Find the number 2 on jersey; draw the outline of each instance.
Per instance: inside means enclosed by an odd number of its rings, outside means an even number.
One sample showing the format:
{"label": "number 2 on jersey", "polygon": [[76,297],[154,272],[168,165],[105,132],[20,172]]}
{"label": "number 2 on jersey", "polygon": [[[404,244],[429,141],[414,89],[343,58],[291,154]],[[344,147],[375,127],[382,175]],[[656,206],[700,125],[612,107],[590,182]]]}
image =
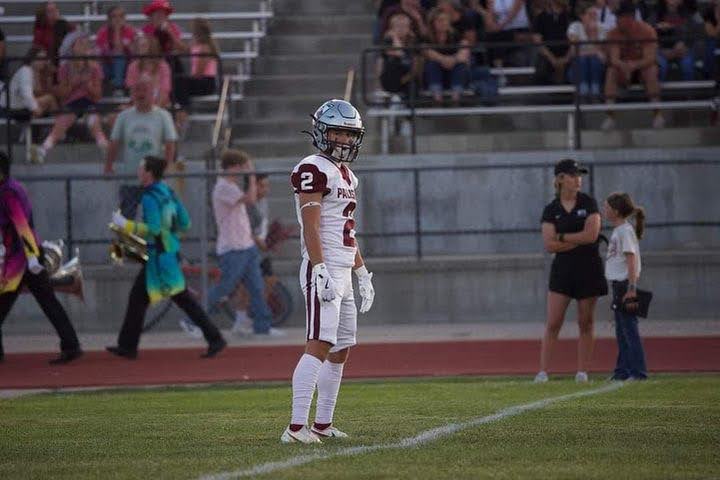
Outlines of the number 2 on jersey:
{"label": "number 2 on jersey", "polygon": [[312,190],[312,185],[314,178],[313,174],[310,172],[302,172],[300,175],[301,180],[300,187],[301,190]]}
{"label": "number 2 on jersey", "polygon": [[355,225],[355,221],[353,217],[353,213],[356,207],[356,202],[350,202],[345,208],[342,213],[343,217],[347,219],[344,225],[343,232],[343,245],[349,247],[355,247],[354,229]]}

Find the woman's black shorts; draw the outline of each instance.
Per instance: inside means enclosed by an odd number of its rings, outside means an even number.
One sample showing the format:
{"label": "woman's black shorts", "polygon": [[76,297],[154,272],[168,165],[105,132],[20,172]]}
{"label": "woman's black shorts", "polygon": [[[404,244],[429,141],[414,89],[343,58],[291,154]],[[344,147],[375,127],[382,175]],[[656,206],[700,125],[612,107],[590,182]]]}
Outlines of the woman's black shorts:
{"label": "woman's black shorts", "polygon": [[555,258],[552,264],[549,283],[549,291],[565,295],[575,299],[582,299],[607,295],[608,288],[604,273],[604,266],[602,260],[599,256],[566,258]]}

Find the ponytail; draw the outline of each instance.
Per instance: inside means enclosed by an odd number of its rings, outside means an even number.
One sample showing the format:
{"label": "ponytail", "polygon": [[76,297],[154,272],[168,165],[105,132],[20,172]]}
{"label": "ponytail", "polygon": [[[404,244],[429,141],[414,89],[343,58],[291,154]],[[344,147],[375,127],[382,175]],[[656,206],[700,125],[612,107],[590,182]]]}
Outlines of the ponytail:
{"label": "ponytail", "polygon": [[635,216],[635,230],[637,238],[641,239],[644,233],[646,216],[643,208],[634,204],[630,196],[626,193],[617,192],[609,195],[606,200],[609,206],[619,214],[623,218],[627,218],[631,216]]}
{"label": "ponytail", "polygon": [[645,227],[645,221],[646,217],[644,208],[639,206],[635,208],[633,213],[635,217],[635,230],[637,238],[641,239],[643,235]]}

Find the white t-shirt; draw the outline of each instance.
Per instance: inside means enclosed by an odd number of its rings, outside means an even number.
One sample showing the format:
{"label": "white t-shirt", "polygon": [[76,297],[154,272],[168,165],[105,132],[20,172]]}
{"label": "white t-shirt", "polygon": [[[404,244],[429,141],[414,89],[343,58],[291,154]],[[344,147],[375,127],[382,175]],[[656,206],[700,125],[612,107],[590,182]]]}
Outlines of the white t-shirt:
{"label": "white t-shirt", "polygon": [[623,281],[628,279],[628,272],[627,259],[624,253],[633,253],[636,259],[637,265],[637,275],[639,279],[641,268],[641,260],[638,240],[633,226],[630,223],[626,222],[621,225],[614,228],[609,243],[607,254],[605,273],[608,280],[613,281]]}
{"label": "white t-shirt", "polygon": [[[21,109],[34,110],[39,107],[33,93],[34,79],[34,73],[31,67],[27,65],[22,65],[15,73],[11,79],[9,87],[10,93],[10,109]],[[0,106],[6,107],[6,93],[2,92],[0,96]]]}
{"label": "white t-shirt", "polygon": [[[568,39],[571,35],[575,39],[582,42],[590,40],[582,22],[578,21],[574,21],[569,26],[567,32]],[[579,55],[590,55],[596,52],[601,45],[596,44],[592,45],[581,45],[579,48]],[[600,25],[598,25],[598,38],[592,39],[593,40],[605,40],[606,36],[606,33]]]}
{"label": "white t-shirt", "polygon": [[[515,16],[502,30],[528,29],[530,27],[525,5],[523,5]],[[496,15],[498,23],[502,23],[509,15],[515,0],[495,0],[494,5],[494,14]]]}
{"label": "white t-shirt", "polygon": [[132,174],[137,171],[138,166],[145,156],[151,155],[164,157],[164,146],[166,142],[176,142],[178,138],[172,118],[168,111],[157,106],[153,106],[149,112],[139,112],[134,106],[121,112],[116,119],[111,135],[111,140],[120,142],[122,149],[121,160],[119,164],[120,173]]}
{"label": "white t-shirt", "polygon": [[255,244],[252,234],[250,222],[245,203],[241,201],[245,195],[242,189],[234,182],[223,177],[219,177],[214,187],[212,197],[214,213],[218,232],[216,244],[216,252],[218,256],[231,251],[245,250],[254,246]]}
{"label": "white t-shirt", "polygon": [[[293,170],[290,180],[295,193],[296,215],[302,229],[302,220],[299,202],[299,193],[323,193],[321,204],[320,233],[324,263],[342,267],[353,267],[356,253],[354,210],[356,206],[355,190],[358,185],[358,180],[348,167],[343,164],[337,165],[322,155],[310,155],[302,160]],[[301,231],[301,256],[309,261],[309,257]]]}

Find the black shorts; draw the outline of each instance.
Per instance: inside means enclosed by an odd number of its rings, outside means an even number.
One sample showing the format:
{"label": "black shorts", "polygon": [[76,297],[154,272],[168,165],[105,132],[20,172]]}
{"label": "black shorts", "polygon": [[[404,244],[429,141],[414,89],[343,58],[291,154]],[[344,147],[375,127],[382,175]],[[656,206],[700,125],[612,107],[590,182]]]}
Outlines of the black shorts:
{"label": "black shorts", "polygon": [[604,272],[603,260],[598,256],[590,257],[566,258],[559,259],[556,257],[552,264],[549,283],[549,290],[553,292],[568,296],[576,300],[607,295],[608,287]]}

